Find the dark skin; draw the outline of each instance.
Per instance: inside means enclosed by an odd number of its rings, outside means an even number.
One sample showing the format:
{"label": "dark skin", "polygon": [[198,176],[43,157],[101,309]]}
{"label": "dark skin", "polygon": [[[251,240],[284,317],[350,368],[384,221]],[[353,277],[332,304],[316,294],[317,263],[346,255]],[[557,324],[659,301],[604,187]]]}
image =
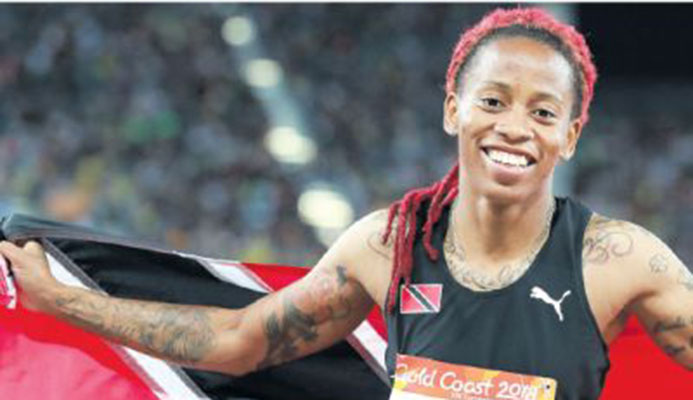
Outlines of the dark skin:
{"label": "dark skin", "polygon": [[[22,291],[20,301],[27,307],[57,316],[78,326],[157,357],[196,368],[238,375],[298,358],[327,347],[349,334],[366,316],[375,304],[384,307],[392,266],[392,241],[383,244],[377,239],[385,227],[386,210],[371,213],[349,228],[303,279],[240,310],[119,299],[62,284],[50,274],[42,247],[33,241],[21,247],[8,242],[0,242],[0,253],[9,260]],[[551,200],[551,181],[556,164],[573,156],[581,130],[581,123],[570,115],[573,98],[570,67],[560,54],[546,45],[526,38],[503,38],[492,42],[478,52],[466,76],[463,92],[448,94],[445,100],[445,130],[458,136],[461,197],[452,212],[466,258],[479,274],[498,277],[504,265],[515,265],[527,257],[542,230]],[[619,333],[627,316],[635,313],[664,352],[686,368],[693,369],[693,276],[666,245],[637,225],[594,215],[584,235],[583,270],[588,299],[602,335],[608,343]],[[487,153],[488,148],[498,151],[524,154],[533,160],[531,168],[499,166]]]}

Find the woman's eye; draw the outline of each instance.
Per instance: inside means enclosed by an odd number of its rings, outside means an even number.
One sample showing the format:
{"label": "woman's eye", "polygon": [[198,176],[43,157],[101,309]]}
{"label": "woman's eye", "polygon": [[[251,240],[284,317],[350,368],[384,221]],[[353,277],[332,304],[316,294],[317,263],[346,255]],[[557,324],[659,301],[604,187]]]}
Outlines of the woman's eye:
{"label": "woman's eye", "polygon": [[546,109],[538,109],[534,111],[534,114],[543,119],[552,119],[556,117],[556,115],[552,112]]}
{"label": "woman's eye", "polygon": [[481,102],[484,106],[491,108],[498,108],[502,107],[503,103],[498,99],[494,98],[483,98],[482,97]]}

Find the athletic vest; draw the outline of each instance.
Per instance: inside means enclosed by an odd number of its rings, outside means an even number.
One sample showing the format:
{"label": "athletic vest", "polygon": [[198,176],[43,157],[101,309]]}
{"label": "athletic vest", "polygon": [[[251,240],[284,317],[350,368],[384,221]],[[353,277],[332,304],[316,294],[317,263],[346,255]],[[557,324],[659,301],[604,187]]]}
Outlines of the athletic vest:
{"label": "athletic vest", "polygon": [[[472,291],[458,283],[450,273],[443,254],[443,241],[448,226],[450,206],[444,210],[432,233],[432,245],[441,252],[438,261],[430,261],[424,250],[421,231],[428,203],[422,207],[417,218],[419,222],[413,250],[414,262],[410,286],[395,282],[399,287],[394,313],[386,313],[388,340],[386,359],[389,375],[404,377],[401,382],[393,381],[394,389],[415,385],[433,398],[472,398],[537,400],[553,398],[563,400],[598,399],[609,367],[607,349],[587,301],[582,272],[582,244],[584,231],[592,213],[586,207],[568,198],[558,198],[548,239],[525,274],[508,287],[487,292]],[[450,397],[443,397],[444,393],[458,393]],[[436,389],[441,397],[433,397]],[[539,383],[545,387],[535,389]]]}

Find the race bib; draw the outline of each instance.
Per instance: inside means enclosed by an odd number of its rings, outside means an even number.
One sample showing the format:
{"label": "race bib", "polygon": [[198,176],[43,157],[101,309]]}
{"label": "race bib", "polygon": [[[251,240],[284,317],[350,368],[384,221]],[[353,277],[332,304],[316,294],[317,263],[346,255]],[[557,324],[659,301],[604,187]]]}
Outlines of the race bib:
{"label": "race bib", "polygon": [[468,400],[555,400],[557,385],[556,379],[513,373],[462,365],[451,364],[424,358],[404,355],[397,355],[395,378],[390,400],[422,400],[445,399]]}

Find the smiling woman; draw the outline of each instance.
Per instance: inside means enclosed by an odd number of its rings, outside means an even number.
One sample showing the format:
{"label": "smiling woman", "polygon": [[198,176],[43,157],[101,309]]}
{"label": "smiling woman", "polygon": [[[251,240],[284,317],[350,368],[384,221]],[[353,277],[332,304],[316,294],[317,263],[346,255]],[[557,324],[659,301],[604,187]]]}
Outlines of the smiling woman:
{"label": "smiling woman", "polygon": [[[387,362],[392,373],[408,366],[413,355],[417,365],[449,371],[476,366],[529,374],[517,379],[538,385],[524,388],[552,399],[597,399],[609,368],[607,347],[632,313],[648,326],[654,324],[653,336],[663,350],[682,365],[690,369],[693,353],[686,350],[685,338],[693,332],[693,324],[674,324],[678,336],[664,339],[660,323],[687,312],[679,304],[693,305],[692,295],[681,288],[674,273],[656,284],[648,274],[648,259],[661,252],[674,255],[650,233],[631,224],[600,217],[574,199],[554,197],[552,187],[555,167],[573,156],[587,117],[597,73],[583,37],[570,26],[565,26],[540,9],[495,10],[461,36],[448,70],[444,108],[444,130],[457,138],[458,160],[448,174],[430,187],[412,190],[391,206],[382,241],[386,244],[394,230],[394,254],[387,302],[389,335]],[[615,237],[629,240],[629,252],[604,242],[607,263],[596,265],[582,249]],[[432,315],[410,316],[415,301],[431,305]],[[501,398],[500,392],[483,394],[490,398]],[[511,385],[512,377],[494,383]],[[425,393],[409,386],[403,392]],[[679,270],[686,271],[678,258]]]}
{"label": "smiling woman", "polygon": [[[402,200],[351,223],[356,210],[329,185],[311,187],[300,196],[298,211],[302,220],[327,235],[349,224],[309,273],[290,285],[241,308],[173,304],[112,297],[63,284],[52,276],[43,246],[35,242],[0,242],[0,253],[10,261],[23,304],[150,355],[191,368],[241,376],[322,351],[355,330],[376,305],[386,312],[387,344],[384,363],[393,379],[390,399],[483,397],[487,399],[518,398],[573,400],[599,398],[610,366],[607,347],[631,316],[637,317],[666,355],[685,368],[693,369],[693,276],[672,251],[653,234],[631,223],[600,216],[574,199],[553,196],[555,166],[573,156],[587,119],[597,73],[582,35],[537,7],[493,11],[461,36],[449,64],[443,102],[443,127],[458,148],[456,161],[446,177],[428,187],[409,191]],[[319,156],[308,140],[297,146],[294,139],[307,133],[290,125],[275,125],[266,144],[276,158],[297,166]],[[294,66],[253,63],[243,82],[263,91],[288,82]],[[259,40],[273,23],[258,25],[257,36],[250,19],[226,19],[222,37],[237,49]],[[328,106],[341,117],[348,102],[339,100]],[[346,54],[351,46],[347,41],[329,42]],[[394,135],[411,145],[410,136],[395,126]],[[325,63],[336,70],[352,56]],[[325,85],[330,101],[340,95]],[[394,173],[376,183],[398,180]],[[210,136],[211,147],[218,147],[216,136]],[[326,161],[337,165],[343,161],[338,157]],[[277,18],[293,25],[295,18]],[[277,46],[292,49],[283,39]],[[372,164],[368,173],[379,172]]]}
{"label": "smiling woman", "polygon": [[[495,197],[516,201],[528,196],[527,191],[536,191],[537,182],[527,185],[532,180],[543,182],[547,194],[550,189],[550,178],[559,158],[569,159],[573,154],[582,125],[578,118],[572,117],[570,111],[575,98],[571,83],[571,68],[567,61],[550,47],[531,39],[517,37],[499,39],[484,47],[476,56],[466,75],[466,85],[460,94],[450,93],[446,99],[446,123],[449,131],[459,135],[459,146],[462,181],[477,180],[463,186],[470,187],[479,187],[486,184],[491,185],[483,190],[496,190]],[[489,173],[493,179],[486,179]]]}
{"label": "smiling woman", "polygon": [[[478,109],[488,114],[502,114],[502,118],[495,117],[493,129],[501,129],[502,135],[517,135],[517,128],[522,129],[521,135],[529,135],[522,122],[513,121],[520,108],[506,100],[512,85],[506,80],[513,78],[515,86],[527,76],[532,80],[521,87],[523,91],[531,90],[532,107],[527,110],[533,119],[544,125],[554,125],[558,113],[536,105],[563,107],[559,126],[541,131],[552,131],[555,136],[554,141],[563,142],[561,157],[569,158],[573,153],[582,128],[586,122],[597,74],[584,38],[573,27],[559,22],[543,10],[534,8],[511,10],[498,9],[488,15],[474,27],[464,32],[456,46],[448,68],[444,109],[444,127],[447,133],[454,135],[462,130]],[[416,213],[423,200],[431,199],[424,228],[424,246],[430,258],[435,261],[440,254],[430,243],[432,226],[439,218],[443,207],[453,202],[462,186],[473,192],[477,186],[491,183],[483,178],[484,174],[474,173],[473,160],[477,160],[477,167],[481,162],[483,152],[485,162],[493,163],[489,149],[501,164],[506,164],[517,155],[524,155],[531,167],[542,154],[534,154],[544,149],[522,150],[522,146],[483,147],[478,144],[466,148],[467,135],[461,134],[458,142],[459,160],[442,180],[427,188],[412,190],[401,200],[392,204],[390,208],[388,226],[383,236],[384,242],[390,234],[390,226],[396,215],[399,221],[391,281],[408,280],[412,266],[410,254],[412,250],[414,231],[407,229],[407,225],[416,226]],[[550,179],[556,162],[555,158],[542,164],[545,169],[534,175],[544,182],[542,205],[543,213],[549,208]],[[495,164],[496,176],[501,179],[496,184],[524,175],[520,169]],[[388,299],[392,308],[396,287],[391,285]],[[494,89],[496,97],[484,95],[484,90]],[[504,190],[510,195],[516,190],[513,186]],[[535,210],[535,217],[543,215],[541,210]],[[516,90],[515,96],[529,96]],[[465,160],[473,164],[468,169]],[[470,182],[480,178],[483,182]],[[507,123],[511,123],[509,132]],[[525,143],[524,147],[533,146]]]}

